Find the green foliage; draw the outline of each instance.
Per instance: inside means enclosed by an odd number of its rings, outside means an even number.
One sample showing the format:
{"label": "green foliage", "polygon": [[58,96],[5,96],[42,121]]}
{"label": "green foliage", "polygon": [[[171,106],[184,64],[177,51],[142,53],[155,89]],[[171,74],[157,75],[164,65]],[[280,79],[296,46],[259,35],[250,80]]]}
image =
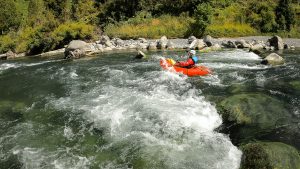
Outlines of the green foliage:
{"label": "green foliage", "polygon": [[249,4],[249,7],[247,11],[248,16],[247,17],[247,23],[251,24],[251,26],[252,26],[258,30],[259,30],[264,33],[269,32],[276,32],[277,30],[278,25],[275,20],[275,15],[274,10],[275,6],[271,3],[267,1],[264,1],[260,2],[253,2]]}
{"label": "green foliage", "polygon": [[217,24],[234,23],[244,23],[245,19],[245,16],[243,12],[245,10],[244,7],[240,6],[241,5],[237,3],[233,3],[224,8],[219,8],[215,9],[213,15],[212,24]]}
{"label": "green foliage", "polygon": [[247,24],[230,23],[226,23],[224,24],[217,24],[209,25],[205,33],[210,35],[214,37],[231,37],[248,36],[257,35],[257,31],[249,25]]}
{"label": "green foliage", "polygon": [[128,22],[124,22],[117,24],[109,24],[104,30],[106,34],[112,37],[118,37],[126,39],[143,37],[148,38],[159,38],[164,35],[171,38],[182,37],[180,38],[185,37],[186,33],[188,30],[189,25],[193,22],[193,19],[189,17],[185,16],[181,16],[177,17],[168,15],[163,15],[163,16],[156,18],[142,18],[138,17],[130,19]]}
{"label": "green foliage", "polygon": [[16,4],[14,1],[0,0],[0,35],[4,32],[5,32],[11,29],[16,29],[20,26],[21,20],[21,15],[19,11],[17,11]]}
{"label": "green foliage", "polygon": [[5,53],[9,51],[10,50],[14,50],[15,46],[16,46],[16,42],[15,41],[13,37],[12,39],[12,35],[9,34],[7,35],[0,36],[0,53]]}
{"label": "green foliage", "polygon": [[290,31],[293,24],[294,25],[295,23],[294,12],[291,7],[291,0],[280,0],[278,5],[276,9],[276,19],[280,30],[285,30]]}
{"label": "green foliage", "polygon": [[213,11],[213,9],[209,3],[203,3],[199,5],[198,5],[196,10],[195,13],[195,22],[192,24],[191,28],[190,33],[196,36],[198,36],[200,37],[204,35],[206,28],[211,22],[212,15]]}
{"label": "green foliage", "polygon": [[67,44],[72,40],[77,39],[88,40],[95,39],[95,27],[91,25],[86,24],[81,22],[69,22],[71,23],[66,23],[61,25],[54,30],[51,34],[51,38],[53,39],[53,47],[56,48],[62,47]]}
{"label": "green foliage", "polygon": [[90,0],[77,0],[77,3],[75,7],[74,5],[75,10],[74,12],[74,16],[77,21],[91,24],[95,24],[97,21],[97,17],[99,13],[98,12],[97,8],[95,8],[95,2]]}

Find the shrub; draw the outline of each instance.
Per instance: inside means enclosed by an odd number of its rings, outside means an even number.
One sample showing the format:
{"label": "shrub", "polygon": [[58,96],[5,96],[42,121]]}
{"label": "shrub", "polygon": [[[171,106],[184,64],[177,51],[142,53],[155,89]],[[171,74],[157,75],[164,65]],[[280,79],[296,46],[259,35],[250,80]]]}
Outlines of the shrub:
{"label": "shrub", "polygon": [[62,47],[67,44],[72,40],[76,39],[89,40],[95,39],[95,28],[94,26],[83,23],[70,22],[61,25],[54,30],[51,34],[51,39],[53,39],[53,48],[58,48]]}
{"label": "shrub", "polygon": [[16,41],[14,39],[11,34],[6,35],[0,36],[0,53],[5,53],[10,50],[14,50],[16,45]]}

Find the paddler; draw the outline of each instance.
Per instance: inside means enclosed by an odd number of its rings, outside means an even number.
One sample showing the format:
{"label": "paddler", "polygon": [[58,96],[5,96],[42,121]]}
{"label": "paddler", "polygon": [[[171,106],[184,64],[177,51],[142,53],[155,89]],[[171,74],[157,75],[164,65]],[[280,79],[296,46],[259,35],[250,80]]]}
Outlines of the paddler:
{"label": "paddler", "polygon": [[185,68],[192,68],[198,61],[198,57],[196,55],[196,51],[194,50],[190,50],[188,53],[188,59],[185,61],[176,62],[175,66],[177,66]]}

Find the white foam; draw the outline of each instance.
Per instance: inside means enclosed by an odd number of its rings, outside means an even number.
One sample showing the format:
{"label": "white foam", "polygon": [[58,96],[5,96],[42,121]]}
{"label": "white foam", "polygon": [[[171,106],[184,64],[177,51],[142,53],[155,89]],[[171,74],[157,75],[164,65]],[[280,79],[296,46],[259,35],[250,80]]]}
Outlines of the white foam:
{"label": "white foam", "polygon": [[[106,148],[114,147],[116,143],[130,141],[132,146],[139,145],[141,154],[150,161],[154,159],[165,159],[164,162],[167,168],[198,168],[205,166],[212,168],[229,168],[231,169],[238,168],[241,156],[241,152],[233,146],[228,137],[222,134],[214,132],[214,129],[220,125],[222,121],[214,106],[212,105],[201,96],[201,91],[194,88],[191,84],[186,81],[187,77],[166,71],[154,71],[147,73],[142,77],[138,77],[129,69],[123,70],[119,70],[107,68],[105,72],[109,78],[102,85],[96,86],[87,93],[82,93],[80,90],[72,89],[71,96],[51,101],[59,109],[83,110],[85,112],[84,116],[87,121],[94,122],[95,126],[102,129],[105,128],[108,132],[106,136],[112,141]],[[126,147],[121,154],[121,156],[132,156]],[[113,158],[109,165],[114,165]]]}
{"label": "white foam", "polygon": [[204,65],[211,68],[216,69],[227,69],[225,70],[232,69],[244,69],[257,70],[261,70],[269,68],[269,67],[265,65],[261,65],[259,64],[253,65],[238,63],[229,63],[215,62],[209,63],[209,62],[207,63],[203,63],[203,65]]}

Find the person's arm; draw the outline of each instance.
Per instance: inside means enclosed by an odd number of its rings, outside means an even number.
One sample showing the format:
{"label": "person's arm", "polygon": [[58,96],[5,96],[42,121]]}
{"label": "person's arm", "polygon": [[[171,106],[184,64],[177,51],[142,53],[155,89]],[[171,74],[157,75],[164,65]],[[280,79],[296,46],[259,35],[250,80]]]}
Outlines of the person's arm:
{"label": "person's arm", "polygon": [[184,67],[189,66],[194,64],[194,61],[190,58],[186,61],[177,62],[175,65],[176,66]]}

